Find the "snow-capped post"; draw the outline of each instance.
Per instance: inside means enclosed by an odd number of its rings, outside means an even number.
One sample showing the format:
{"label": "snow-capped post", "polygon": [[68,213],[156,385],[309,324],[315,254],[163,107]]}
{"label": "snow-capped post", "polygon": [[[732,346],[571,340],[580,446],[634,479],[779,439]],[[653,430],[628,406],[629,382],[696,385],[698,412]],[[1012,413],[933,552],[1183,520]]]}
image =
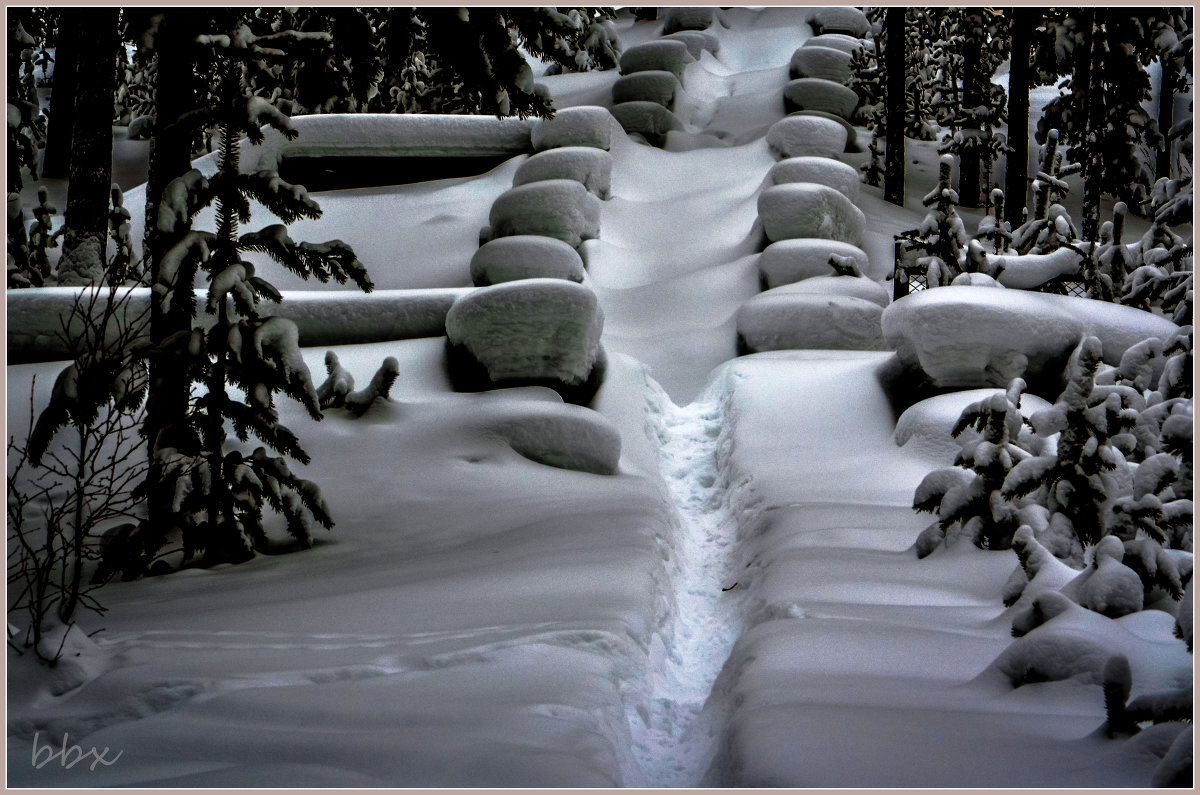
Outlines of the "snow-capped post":
{"label": "snow-capped post", "polygon": [[[246,62],[287,57],[281,45],[328,41],[328,34],[281,31],[259,36],[240,23],[230,34],[199,35],[196,42],[214,49],[221,67],[217,101],[209,116],[221,129],[217,173],[207,180],[195,169],[168,184],[158,208],[157,226],[161,232],[183,232],[183,236],[163,257],[155,273],[151,299],[165,312],[195,314],[194,282],[201,269],[210,283],[205,310],[217,318],[212,330],[193,328],[156,341],[155,354],[182,360],[189,379],[205,386],[205,394],[193,399],[186,420],[163,428],[155,441],[154,456],[161,478],[150,487],[163,493],[180,519],[185,560],[203,548],[206,563],[247,560],[264,540],[262,509],[267,504],[287,517],[287,529],[303,547],[310,545],[310,519],[328,528],[333,522],[315,484],[290,474],[283,457],[308,462],[295,434],[279,424],[273,396],[281,392],[303,404],[315,420],[322,417],[316,392],[300,352],[297,326],[286,318],[258,316],[259,299],[281,301],[279,290],[255,274],[255,266],[241,255],[249,250],[262,253],[304,278],[353,282],[367,293],[374,287],[350,247],[337,239],[322,244],[296,243],[288,236],[286,225],[300,218],[319,218],[320,208],[301,186],[287,184],[275,172],[240,173],[241,136],[259,144],[266,125],[290,139],[297,135],[288,117],[264,98],[255,96],[245,87],[244,70]],[[253,434],[282,457],[270,457],[262,447],[250,456],[225,449],[227,420],[243,443]],[[251,199],[285,222],[239,234],[239,225],[251,220]],[[217,232],[192,230],[192,217],[209,204],[216,207]],[[162,545],[168,526],[151,526],[152,542]],[[227,392],[233,384],[245,393],[245,402],[234,401]]]}

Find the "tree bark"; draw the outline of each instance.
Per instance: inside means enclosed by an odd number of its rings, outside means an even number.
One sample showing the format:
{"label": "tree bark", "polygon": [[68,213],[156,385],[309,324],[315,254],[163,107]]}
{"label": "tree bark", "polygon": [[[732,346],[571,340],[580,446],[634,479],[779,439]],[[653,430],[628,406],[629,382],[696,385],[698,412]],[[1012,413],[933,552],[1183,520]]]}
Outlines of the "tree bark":
{"label": "tree bark", "polygon": [[42,178],[62,179],[67,177],[71,156],[78,50],[87,34],[81,16],[85,9],[79,8],[62,8],[54,64],[54,79],[50,103],[46,145],[43,154],[41,173]]}
{"label": "tree bark", "polygon": [[[963,49],[964,63],[963,73],[962,108],[967,114],[962,129],[967,133],[980,130],[981,124],[971,111],[984,104],[988,78],[984,71],[983,52],[985,44],[983,26],[984,22],[981,8],[966,9],[963,19],[965,30]],[[981,167],[981,154],[978,148],[969,146],[964,148],[959,159],[959,181],[958,185],[959,203],[967,207],[977,207],[982,204]]]}
{"label": "tree bark", "polygon": [[905,91],[906,71],[905,7],[892,7],[886,12],[885,23],[886,38],[885,59],[886,78],[884,95],[887,112],[885,126],[886,137],[884,191],[884,199],[891,203],[904,206],[905,158],[905,139],[904,128],[906,104]]}
{"label": "tree bark", "polygon": [[1072,154],[1082,166],[1083,191],[1081,231],[1083,240],[1094,241],[1098,238],[1102,170],[1102,161],[1099,155],[1099,142],[1088,141],[1098,120],[1094,118],[1098,97],[1099,85],[1096,52],[1097,38],[1095,34],[1096,12],[1094,8],[1082,8],[1078,14],[1082,35],[1078,48],[1072,90],[1075,95],[1079,112],[1079,122],[1075,129]]}
{"label": "tree bark", "polygon": [[1168,53],[1163,53],[1160,57],[1161,74],[1160,79],[1158,129],[1163,138],[1163,145],[1156,154],[1155,175],[1156,180],[1171,177],[1172,143],[1166,137],[1174,123],[1174,82],[1178,67],[1177,60]]}
{"label": "tree bark", "polygon": [[1012,9],[1010,74],[1008,97],[1008,145],[1010,150],[1006,157],[1005,187],[1006,218],[1014,230],[1023,222],[1028,200],[1028,169],[1029,141],[1028,137],[1031,70],[1030,65],[1031,35],[1035,19],[1034,11],[1028,7],[1016,7]]}

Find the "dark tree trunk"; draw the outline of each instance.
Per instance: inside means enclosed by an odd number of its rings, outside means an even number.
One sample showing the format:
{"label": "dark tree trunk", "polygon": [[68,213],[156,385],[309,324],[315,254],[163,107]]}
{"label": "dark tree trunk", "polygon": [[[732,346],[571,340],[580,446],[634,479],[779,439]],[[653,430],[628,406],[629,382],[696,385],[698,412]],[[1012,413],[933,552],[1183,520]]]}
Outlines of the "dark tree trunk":
{"label": "dark tree trunk", "polygon": [[1079,11],[1079,19],[1082,35],[1077,51],[1077,57],[1072,89],[1076,97],[1079,119],[1075,129],[1075,140],[1072,147],[1074,157],[1082,166],[1083,189],[1081,234],[1084,240],[1096,241],[1098,237],[1102,172],[1102,162],[1099,143],[1091,143],[1086,139],[1101,120],[1096,117],[1100,103],[1097,95],[1100,89],[1097,65],[1097,38],[1095,34],[1096,12],[1094,8],[1084,8]]}
{"label": "dark tree trunk", "polygon": [[904,206],[905,155],[905,140],[904,129],[906,105],[905,87],[906,69],[905,7],[892,7],[886,12],[885,23],[886,38],[885,57],[886,80],[885,84],[886,130],[884,197],[886,201]]}
{"label": "dark tree trunk", "polygon": [[73,252],[87,240],[98,241],[102,267],[106,248],[109,222],[108,214],[111,185],[113,138],[112,127],[113,100],[116,81],[116,59],[119,40],[117,29],[119,10],[115,7],[73,8],[70,13],[71,24],[85,33],[76,42],[77,65],[67,200],[64,222],[67,228],[63,249],[63,259],[70,259]]}
{"label": "dark tree trunk", "polygon": [[88,33],[82,16],[84,8],[63,8],[60,19],[54,66],[54,79],[50,103],[46,145],[44,150],[41,171],[42,178],[67,178],[70,159],[76,89],[77,59],[79,49]]}
{"label": "dark tree trunk", "polygon": [[[966,113],[963,128],[968,135],[973,131],[979,131],[981,126],[973,111],[984,104],[989,76],[985,72],[983,53],[986,33],[983,29],[984,20],[980,8],[966,9],[963,19],[966,28],[963,47],[964,62],[963,75],[962,108]],[[960,157],[958,190],[960,205],[968,207],[977,207],[982,204],[981,167],[981,153],[977,147],[965,147]]]}
{"label": "dark tree trunk", "polygon": [[1030,66],[1031,35],[1035,19],[1034,11],[1028,7],[1017,7],[1012,9],[1010,75],[1008,97],[1008,145],[1011,150],[1006,157],[1005,187],[1006,217],[1014,230],[1023,222],[1028,200],[1028,170],[1029,142],[1028,137],[1031,71]]}
{"label": "dark tree trunk", "polygon": [[1162,148],[1156,153],[1155,174],[1156,179],[1171,177],[1171,158],[1172,143],[1166,137],[1174,123],[1174,85],[1179,63],[1167,52],[1160,56],[1161,73],[1160,78],[1158,131],[1164,136]]}

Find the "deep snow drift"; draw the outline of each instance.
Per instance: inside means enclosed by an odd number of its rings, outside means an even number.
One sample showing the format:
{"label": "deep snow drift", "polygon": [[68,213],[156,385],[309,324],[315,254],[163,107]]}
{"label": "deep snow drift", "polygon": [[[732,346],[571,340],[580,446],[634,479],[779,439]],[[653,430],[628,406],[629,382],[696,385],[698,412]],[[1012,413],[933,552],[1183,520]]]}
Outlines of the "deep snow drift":
{"label": "deep snow drift", "polygon": [[[895,233],[919,223],[918,203],[936,171],[936,145],[911,144],[909,209],[890,206],[868,185],[846,199],[857,239],[851,243],[769,242],[759,219],[759,197],[792,169],[767,130],[823,130],[818,153],[857,167],[867,155],[846,143],[843,125],[815,116],[779,129],[794,51],[814,35],[810,8],[714,9],[704,39],[672,34],[687,46],[645,49],[649,72],[662,72],[662,49],[680,70],[671,110],[677,126],[656,149],[627,134],[607,112],[582,107],[549,124],[468,127],[450,142],[468,149],[490,143],[541,152],[584,146],[609,156],[549,157],[551,178],[601,176],[592,192],[560,187],[588,229],[522,256],[519,234],[479,246],[498,199],[540,167],[525,153],[478,177],[316,193],[325,216],[293,225],[293,239],[348,241],[381,291],[371,296],[305,283],[264,266],[265,275],[287,292],[281,312],[298,319],[306,364],[319,381],[328,348],[361,386],[388,356],[401,371],[390,397],[359,416],[334,408],[317,424],[291,401],[278,407],[314,460],[294,471],[321,484],[337,524],[308,551],[106,586],[98,595],[109,613],[83,616],[62,664],[50,674],[9,650],[9,785],[19,786],[938,786],[1145,786],[1180,726],[1155,727],[1130,740],[1106,740],[1103,691],[1086,676],[1013,688],[1002,671],[1021,659],[1000,594],[1017,558],[960,545],[920,561],[909,549],[929,518],[912,512],[913,491],[927,473],[954,460],[949,428],[977,390],[921,402],[898,419],[892,394],[896,349],[878,350]],[[544,278],[554,295],[592,291],[596,311],[576,334],[604,349],[605,378],[588,410],[541,386],[457,394],[447,372],[446,317],[480,277],[507,285]],[[1088,632],[1129,656],[1136,695],[1191,680],[1191,659],[1164,611],[1148,610],[1102,624],[1066,615],[1065,633]],[[774,306],[848,306],[878,327],[844,335],[859,350],[780,350],[738,357],[739,313],[748,305],[755,334],[781,340]],[[613,106],[616,72],[540,77],[560,106]],[[43,404],[62,362],[8,366],[9,427],[25,428],[32,379]],[[111,766],[30,766],[33,743],[60,745],[69,742],[122,754]],[[1105,330],[1118,348],[1143,327],[1098,310],[1060,319],[1075,332]],[[662,39],[664,21],[615,23],[624,50]],[[865,278],[832,277],[829,253],[850,257]],[[532,344],[494,350],[501,363],[540,358]],[[336,122],[325,121],[312,151],[337,149]],[[793,335],[820,342],[829,324],[810,319]],[[32,309],[10,334],[43,335]],[[1035,411],[1055,396],[1026,395],[1024,410]],[[825,23],[856,25],[857,16],[830,14]],[[506,330],[546,319],[508,317]],[[847,37],[827,32],[825,45],[845,48]],[[848,194],[836,167],[821,171]],[[466,317],[468,337],[488,323]]]}

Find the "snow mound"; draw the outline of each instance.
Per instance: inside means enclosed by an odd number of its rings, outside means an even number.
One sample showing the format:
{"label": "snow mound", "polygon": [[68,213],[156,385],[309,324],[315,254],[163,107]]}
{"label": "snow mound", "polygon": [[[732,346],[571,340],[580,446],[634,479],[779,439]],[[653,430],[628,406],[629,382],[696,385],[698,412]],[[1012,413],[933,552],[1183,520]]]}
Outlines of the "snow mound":
{"label": "snow mound", "polygon": [[1119,366],[1121,358],[1129,348],[1149,338],[1157,338],[1165,342],[1173,338],[1180,328],[1170,319],[1128,306],[1092,299],[1041,293],[1026,293],[1051,306],[1068,312],[1081,322],[1087,335],[1099,338],[1102,344],[1104,362]]}
{"label": "snow mound", "polygon": [[647,101],[632,101],[618,104],[611,109],[612,114],[628,134],[636,133],[642,135],[652,145],[662,145],[668,132],[683,129],[683,125],[668,108],[656,103]]}
{"label": "snow mound", "polygon": [[[950,434],[963,410],[971,404],[988,399],[998,393],[994,388],[959,391],[927,398],[906,409],[897,422],[893,437],[896,444],[950,464],[960,452],[960,440],[969,440],[976,431],[968,429],[957,439]],[[1021,397],[1020,408],[1023,415],[1030,416],[1035,412],[1052,406],[1049,401],[1026,392]]]}
{"label": "snow mound", "polygon": [[542,278],[560,279],[582,283],[584,276],[584,266],[581,258],[574,248],[558,239],[535,235],[516,235],[493,240],[480,247],[471,260],[470,269],[473,282],[476,286],[486,286],[525,279]]}
{"label": "snow mound", "polygon": [[807,109],[824,111],[846,119],[850,118],[857,106],[858,98],[854,91],[839,82],[815,77],[803,77],[791,81],[784,86],[783,93],[785,108],[788,112]]}
{"label": "snow mound", "polygon": [[663,39],[682,41],[687,47],[692,59],[699,60],[702,52],[707,51],[715,55],[720,49],[720,42],[714,34],[693,30],[685,30],[665,35]]}
{"label": "snow mound", "polygon": [[794,79],[806,77],[821,78],[844,84],[851,75],[851,54],[845,50],[826,46],[802,46],[795,51],[789,63],[789,76]]}
{"label": "snow mound", "polygon": [[713,17],[713,9],[709,7],[673,7],[666,10],[663,16],[663,26],[662,30],[664,34],[670,34],[680,31],[701,31],[712,25]]}
{"label": "snow mound", "polygon": [[737,328],[739,337],[746,350],[753,352],[794,349],[886,350],[881,328],[882,307],[878,303],[847,295],[825,295],[801,292],[794,289],[797,285],[788,285],[759,294],[744,303],[737,313]]}
{"label": "snow mound", "polygon": [[846,130],[847,140],[843,151],[850,153],[857,153],[865,151],[858,141],[858,133],[854,126],[846,119],[838,115],[814,109],[791,111],[787,116],[804,116],[829,119],[838,123]]}
{"label": "snow mound", "polygon": [[828,7],[814,9],[809,18],[809,23],[818,35],[831,34],[845,34],[861,38],[867,35],[870,31],[870,24],[863,12],[856,8],[850,7]]}
{"label": "snow mound", "polygon": [[835,159],[822,157],[802,156],[778,161],[770,170],[767,177],[772,184],[778,184],[802,182],[821,184],[834,188],[853,201],[858,198],[860,187],[859,173],[854,167]]}
{"label": "snow mound", "polygon": [[1003,288],[1004,286],[987,274],[975,272],[966,272],[960,274],[953,279],[950,286],[969,286],[980,287]]}
{"label": "snow mound", "polygon": [[1046,254],[1008,255],[987,254],[987,270],[994,274],[999,271],[997,281],[1005,287],[1019,289],[1032,289],[1059,277],[1079,274],[1082,264],[1082,259],[1079,254],[1069,248],[1061,248]]}
{"label": "snow mound", "polygon": [[584,146],[607,150],[611,147],[611,115],[607,109],[599,106],[578,106],[559,109],[553,119],[539,121],[532,128],[530,135],[533,149],[538,152],[555,148]]}
{"label": "snow mound", "polygon": [[612,86],[612,99],[615,104],[637,101],[646,101],[653,102],[669,109],[673,107],[677,93],[681,87],[678,79],[673,73],[659,70],[648,70],[620,76]]}
{"label": "snow mound", "polygon": [[554,279],[527,279],[477,289],[460,297],[449,310],[446,319],[446,332],[451,344],[465,349],[487,372],[487,377],[493,382],[546,379],[576,386],[587,381],[599,356],[603,316],[594,292],[588,288],[572,282]]}
{"label": "snow mound", "polygon": [[838,241],[819,239],[792,239],[772,243],[761,254],[758,265],[760,272],[768,287],[776,287],[815,277],[833,276],[835,272],[829,262],[832,255],[852,258],[862,272],[867,272],[870,265],[867,254],[856,246]]}
{"label": "snow mound", "polygon": [[891,297],[889,291],[881,284],[866,277],[840,276],[817,276],[780,287],[775,289],[796,293],[849,296],[872,302],[884,308],[890,303]]}
{"label": "snow mound", "polygon": [[612,156],[601,148],[577,146],[558,148],[537,153],[520,164],[513,178],[513,185],[518,186],[530,183],[558,179],[567,179],[579,182],[590,192],[602,199],[608,198],[611,190]]}
{"label": "snow mound", "polygon": [[633,46],[622,52],[620,59],[620,72],[624,75],[644,71],[669,71],[682,82],[685,67],[693,61],[685,42],[669,39],[664,39]]}
{"label": "snow mound", "polygon": [[769,129],[767,135],[767,144],[779,157],[788,158],[802,156],[816,156],[836,159],[839,154],[844,151],[848,137],[844,126],[832,120],[813,116],[789,116],[773,124]]}
{"label": "snow mound", "polygon": [[542,235],[559,239],[577,248],[583,240],[599,237],[600,200],[580,182],[566,179],[552,179],[514,187],[497,198],[492,206],[489,217],[491,239],[513,235]]}
{"label": "snow mound", "polygon": [[487,429],[506,442],[515,452],[535,462],[562,469],[601,475],[617,474],[621,450],[621,434],[612,422],[598,412],[578,406],[556,402],[530,402],[511,403],[512,416],[488,420]]}
{"label": "snow mound", "polygon": [[841,33],[824,33],[819,35],[813,36],[806,40],[802,46],[807,47],[826,47],[840,50],[851,55],[858,50],[863,49],[864,41],[857,37]]}
{"label": "snow mound", "polygon": [[826,185],[811,183],[787,183],[766,188],[758,196],[757,206],[767,237],[773,242],[796,238],[816,238],[839,241],[862,247],[866,220],[864,214],[841,192]]}
{"label": "snow mound", "polygon": [[1067,358],[1084,333],[1085,325],[1066,311],[1042,299],[1046,296],[1013,290],[981,289],[949,286],[911,294],[891,304],[883,314],[883,330],[888,343],[895,348],[903,365],[922,370],[937,387],[1005,387],[1013,377],[1024,377],[1031,382],[1043,377],[1058,381]]}

